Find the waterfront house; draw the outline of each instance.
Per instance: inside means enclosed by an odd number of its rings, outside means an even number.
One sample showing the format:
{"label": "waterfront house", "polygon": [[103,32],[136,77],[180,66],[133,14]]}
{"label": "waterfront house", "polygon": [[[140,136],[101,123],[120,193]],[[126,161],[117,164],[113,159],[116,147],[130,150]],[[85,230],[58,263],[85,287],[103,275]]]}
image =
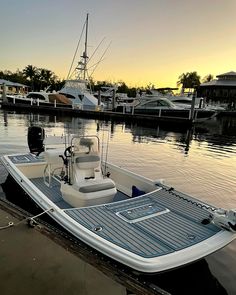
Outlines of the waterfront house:
{"label": "waterfront house", "polygon": [[236,72],[232,71],[222,74],[216,76],[217,79],[211,80],[213,81],[203,83],[198,87],[197,91],[198,97],[205,97],[207,100],[218,101],[229,104],[235,105],[236,101]]}
{"label": "waterfront house", "polygon": [[19,83],[17,83],[2,79],[0,79],[0,95],[2,94],[3,90],[3,86],[5,83],[6,89],[6,93],[9,94],[23,94],[28,93],[29,89],[29,86]]}

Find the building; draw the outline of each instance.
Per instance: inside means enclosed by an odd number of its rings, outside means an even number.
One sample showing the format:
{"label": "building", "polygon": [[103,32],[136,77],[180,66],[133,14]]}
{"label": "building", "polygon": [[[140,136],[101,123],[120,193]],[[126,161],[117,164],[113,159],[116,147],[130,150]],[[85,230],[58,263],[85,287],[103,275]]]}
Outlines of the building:
{"label": "building", "polygon": [[3,86],[5,83],[6,89],[6,93],[9,94],[23,94],[28,93],[30,87],[26,85],[9,81],[8,80],[0,79],[0,95],[2,94],[3,90]]}
{"label": "building", "polygon": [[232,71],[216,76],[217,79],[215,79],[209,82],[203,83],[201,84],[197,90],[197,96],[200,97],[204,97],[208,100],[218,101],[226,103],[236,103],[236,72]]}

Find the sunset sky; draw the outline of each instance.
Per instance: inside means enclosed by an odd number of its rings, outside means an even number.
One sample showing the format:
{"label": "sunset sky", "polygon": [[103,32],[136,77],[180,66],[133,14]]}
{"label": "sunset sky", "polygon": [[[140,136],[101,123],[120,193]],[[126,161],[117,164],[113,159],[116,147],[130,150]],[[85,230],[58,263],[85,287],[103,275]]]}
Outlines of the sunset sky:
{"label": "sunset sky", "polygon": [[[179,76],[186,72],[196,71],[202,78],[209,74],[216,75],[231,71],[236,71],[236,0],[111,0],[0,0],[0,23],[1,29],[0,70],[10,70],[14,72],[18,69],[22,70],[25,66],[30,65],[51,70],[62,79],[66,79],[87,13],[89,13],[89,25],[88,48],[90,57],[96,49],[99,43],[104,40],[91,60],[90,65],[96,64],[101,58],[105,50],[105,56],[93,74],[94,80],[104,80],[115,82],[122,80],[130,86],[145,86],[150,83],[158,87],[175,87]],[[79,53],[82,54],[82,45]]]}

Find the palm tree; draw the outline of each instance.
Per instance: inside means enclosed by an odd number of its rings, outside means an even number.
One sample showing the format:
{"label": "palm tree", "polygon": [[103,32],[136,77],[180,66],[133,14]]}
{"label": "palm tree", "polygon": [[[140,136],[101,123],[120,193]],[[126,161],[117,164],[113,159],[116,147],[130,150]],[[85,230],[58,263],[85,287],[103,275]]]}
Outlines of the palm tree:
{"label": "palm tree", "polygon": [[36,77],[38,73],[38,69],[34,66],[33,65],[29,65],[27,66],[23,69],[23,73],[27,80],[28,79],[29,79],[31,83],[31,90],[34,90],[34,83],[35,77]]}
{"label": "palm tree", "polygon": [[189,72],[181,74],[178,79],[177,84],[178,86],[182,85],[182,92],[184,92],[185,88],[195,88],[199,86],[200,84],[200,77],[197,73],[196,71],[192,72]]}
{"label": "palm tree", "polygon": [[203,83],[209,82],[213,80],[214,76],[211,74],[209,74],[203,78]]}
{"label": "palm tree", "polygon": [[55,76],[53,72],[49,70],[45,69],[41,69],[40,76],[41,81],[45,84],[46,88],[52,81],[53,79],[53,76]]}
{"label": "palm tree", "polygon": [[177,86],[178,86],[182,85],[182,89],[181,92],[184,93],[184,89],[187,88],[188,82],[188,77],[189,73],[188,72],[186,73],[182,73],[178,78],[179,80],[177,82]]}

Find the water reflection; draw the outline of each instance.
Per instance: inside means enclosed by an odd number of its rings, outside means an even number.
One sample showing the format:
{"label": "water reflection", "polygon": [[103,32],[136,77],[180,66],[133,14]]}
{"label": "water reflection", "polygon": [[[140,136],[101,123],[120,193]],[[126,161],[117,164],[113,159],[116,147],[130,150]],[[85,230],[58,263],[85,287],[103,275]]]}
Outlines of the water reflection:
{"label": "water reflection", "polygon": [[192,140],[200,142],[206,142],[209,146],[209,150],[211,150],[212,146],[221,147],[227,148],[230,147],[229,152],[235,152],[236,138],[236,118],[219,118],[218,120],[206,122],[200,125],[195,125],[190,128],[173,128],[162,126],[158,126],[154,128],[148,128],[141,125],[133,124],[124,124],[124,128],[132,133],[133,137],[133,142],[142,143],[148,142],[163,141],[173,142],[178,145],[182,147],[182,151],[187,155],[191,147]]}

